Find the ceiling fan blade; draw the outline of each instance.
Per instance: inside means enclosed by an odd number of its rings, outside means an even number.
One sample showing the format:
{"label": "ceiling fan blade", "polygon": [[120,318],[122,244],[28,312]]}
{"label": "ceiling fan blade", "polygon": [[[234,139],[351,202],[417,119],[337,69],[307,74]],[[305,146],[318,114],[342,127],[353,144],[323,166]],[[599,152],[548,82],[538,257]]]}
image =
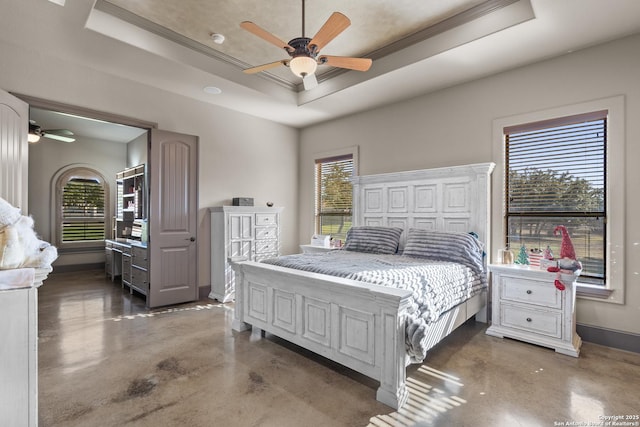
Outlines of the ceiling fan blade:
{"label": "ceiling fan blade", "polygon": [[246,69],[243,70],[244,73],[249,74],[253,74],[273,68],[274,68],[281,65],[285,65],[287,64],[287,60],[280,60],[278,61]]}
{"label": "ceiling fan blade", "polygon": [[303,85],[305,90],[309,90],[314,88],[318,86],[318,82],[315,74],[313,73],[311,74],[305,75],[303,78]]}
{"label": "ceiling fan blade", "polygon": [[[76,139],[68,135],[66,136],[53,133],[49,133],[48,131],[43,131],[43,132],[42,136],[46,138],[59,141],[68,143],[76,141],[74,140]],[[73,135],[73,133],[69,131],[66,131],[71,135]]]}
{"label": "ceiling fan blade", "polygon": [[250,21],[243,21],[240,25],[240,27],[246,30],[268,42],[280,48],[282,48],[288,51],[291,50],[291,51],[296,50],[286,42],[285,42],[276,36],[258,26],[258,25]]}
{"label": "ceiling fan blade", "polygon": [[[334,12],[320,29],[309,43],[308,46],[316,52],[320,50],[347,28],[351,23],[348,17],[339,12]],[[311,47],[315,45],[315,48]]]}
{"label": "ceiling fan blade", "polygon": [[334,67],[343,68],[360,71],[368,71],[372,64],[372,60],[368,58],[358,58],[335,56],[323,55],[318,58],[319,64],[329,65]]}
{"label": "ceiling fan blade", "polygon": [[42,131],[45,133],[66,136],[73,136],[74,134],[73,132],[67,129],[46,129]]}

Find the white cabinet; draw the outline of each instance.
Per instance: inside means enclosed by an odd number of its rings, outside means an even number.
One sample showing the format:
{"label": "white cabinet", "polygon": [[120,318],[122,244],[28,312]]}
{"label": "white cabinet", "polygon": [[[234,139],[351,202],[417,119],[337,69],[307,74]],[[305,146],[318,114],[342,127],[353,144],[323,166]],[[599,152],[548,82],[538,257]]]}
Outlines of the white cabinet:
{"label": "white cabinet", "polygon": [[[46,278],[51,269],[19,269],[0,271],[0,343],[0,358],[2,362],[0,366],[0,423],[4,426],[38,426],[38,420],[38,312],[38,288]],[[6,277],[15,273],[31,273],[29,282],[10,284]]]}
{"label": "white cabinet", "polygon": [[578,274],[561,274],[560,279],[565,286],[565,290],[559,290],[553,285],[558,273],[552,273],[533,267],[513,264],[509,265],[491,264],[489,268],[492,278],[492,322],[486,333],[500,338],[508,337],[555,349],[557,352],[578,357],[582,339],[576,334],[575,313],[576,283]]}
{"label": "white cabinet", "polygon": [[223,206],[210,208],[211,218],[211,291],[208,297],[223,302],[228,302],[234,299],[235,283],[234,273],[228,261],[232,258],[242,258],[253,261],[258,261],[279,255],[280,214],[283,208],[276,207],[264,208],[245,206]]}

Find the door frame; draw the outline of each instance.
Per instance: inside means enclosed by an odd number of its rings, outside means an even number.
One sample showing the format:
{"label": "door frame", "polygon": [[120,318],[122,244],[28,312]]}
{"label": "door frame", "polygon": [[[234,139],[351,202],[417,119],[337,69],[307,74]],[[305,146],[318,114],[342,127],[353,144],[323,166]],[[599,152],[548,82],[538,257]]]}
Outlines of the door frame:
{"label": "door frame", "polygon": [[157,123],[106,112],[48,100],[12,92],[9,92],[14,96],[26,102],[31,107],[55,111],[75,115],[92,119],[100,120],[139,128],[149,130],[158,128]]}

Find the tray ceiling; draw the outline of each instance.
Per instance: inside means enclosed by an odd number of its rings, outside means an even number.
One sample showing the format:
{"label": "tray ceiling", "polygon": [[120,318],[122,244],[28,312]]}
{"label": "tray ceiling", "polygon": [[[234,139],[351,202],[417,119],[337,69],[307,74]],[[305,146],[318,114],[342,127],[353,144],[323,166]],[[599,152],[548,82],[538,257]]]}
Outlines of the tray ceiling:
{"label": "tray ceiling", "polygon": [[[421,41],[484,16],[515,2],[515,0],[440,0],[406,1],[371,0],[356,2],[308,0],[305,4],[304,35],[302,25],[302,1],[266,2],[261,0],[225,1],[190,0],[178,2],[171,0],[98,0],[95,8],[175,42],[234,65],[241,69],[289,58],[285,51],[240,28],[241,21],[251,21],[285,41],[304,36],[312,38],[333,12],[338,11],[350,18],[352,24],[323,49],[322,54],[378,59]],[[302,80],[285,67],[279,67],[262,73],[262,76],[298,90]],[[319,82],[346,71],[321,65],[316,73]],[[225,38],[222,44],[214,43],[211,34],[222,34]]]}

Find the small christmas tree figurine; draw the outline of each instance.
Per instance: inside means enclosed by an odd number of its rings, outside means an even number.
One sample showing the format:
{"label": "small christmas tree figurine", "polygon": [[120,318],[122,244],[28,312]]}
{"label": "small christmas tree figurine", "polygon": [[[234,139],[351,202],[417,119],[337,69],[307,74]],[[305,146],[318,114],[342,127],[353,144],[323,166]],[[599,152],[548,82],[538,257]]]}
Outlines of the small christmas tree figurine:
{"label": "small christmas tree figurine", "polygon": [[529,260],[526,248],[523,244],[520,249],[519,253],[515,261],[516,264],[529,265]]}

